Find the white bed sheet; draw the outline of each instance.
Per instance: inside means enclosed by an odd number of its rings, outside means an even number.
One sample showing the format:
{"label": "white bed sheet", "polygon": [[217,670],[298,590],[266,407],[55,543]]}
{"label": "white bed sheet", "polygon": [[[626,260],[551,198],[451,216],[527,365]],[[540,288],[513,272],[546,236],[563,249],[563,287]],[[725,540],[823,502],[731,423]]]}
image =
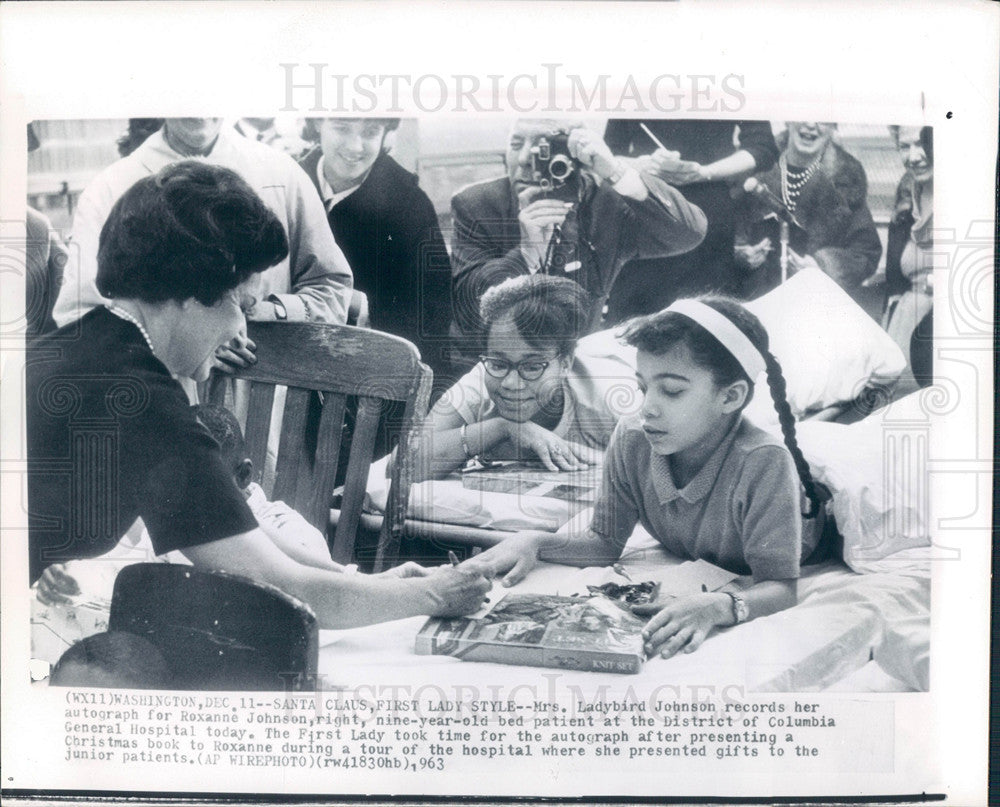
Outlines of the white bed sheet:
{"label": "white bed sheet", "polygon": [[[717,694],[732,686],[744,692],[795,692],[824,690],[844,681],[856,681],[860,691],[926,690],[929,641],[929,576],[915,573],[856,574],[837,562],[807,568],[800,582],[800,603],[792,609],[713,634],[697,652],[668,659],[650,658],[637,676],[464,662],[448,656],[418,656],[413,652],[414,639],[425,618],[413,618],[359,629],[322,632],[319,669],[326,688],[407,687],[411,693],[420,690],[465,693],[466,697],[487,697],[491,688],[505,694],[521,687],[544,693],[552,689],[577,687],[583,697],[628,697],[628,693],[690,692],[692,687],[707,687]],[[517,589],[570,594],[582,588],[580,570],[543,563]],[[632,540],[622,560],[634,579],[645,579],[654,568],[680,562],[646,540]]]}

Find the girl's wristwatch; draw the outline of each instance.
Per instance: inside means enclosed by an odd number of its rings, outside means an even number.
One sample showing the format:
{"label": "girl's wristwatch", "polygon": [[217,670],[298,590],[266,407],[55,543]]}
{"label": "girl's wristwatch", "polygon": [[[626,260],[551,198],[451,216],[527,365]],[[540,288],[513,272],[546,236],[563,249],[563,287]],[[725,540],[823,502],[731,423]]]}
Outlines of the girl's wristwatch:
{"label": "girl's wristwatch", "polygon": [[734,625],[742,623],[747,621],[749,617],[749,610],[746,602],[744,598],[738,594],[730,591],[726,592],[732,601],[732,609],[734,620]]}
{"label": "girl's wristwatch", "polygon": [[287,310],[284,304],[278,296],[273,294],[267,297],[267,300],[273,304],[275,309],[275,319],[281,321],[286,321],[288,318]]}

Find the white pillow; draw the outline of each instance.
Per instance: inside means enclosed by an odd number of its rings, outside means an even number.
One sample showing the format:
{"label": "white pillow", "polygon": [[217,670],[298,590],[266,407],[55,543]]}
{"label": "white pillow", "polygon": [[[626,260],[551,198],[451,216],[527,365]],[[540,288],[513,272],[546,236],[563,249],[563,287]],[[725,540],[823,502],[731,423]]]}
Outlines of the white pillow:
{"label": "white pillow", "polygon": [[912,446],[913,439],[898,439],[901,435],[886,427],[886,413],[891,412],[893,422],[907,422],[907,415],[917,422],[927,417],[920,407],[919,393],[915,393],[856,423],[847,425],[806,420],[796,425],[797,439],[814,477],[825,484],[832,492],[832,511],[843,540],[844,562],[857,573],[927,571],[929,539],[928,506],[929,489],[925,480],[926,458]]}
{"label": "white pillow", "polygon": [[[854,399],[869,385],[890,385],[896,381],[906,366],[906,359],[899,347],[877,323],[834,281],[820,269],[811,267],[800,271],[769,293],[744,305],[764,323],[769,335],[771,350],[781,365],[787,384],[787,399],[797,419],[809,412]],[[758,393],[747,416],[759,423],[762,419],[756,413],[771,419],[773,410],[766,387],[758,385]]]}
{"label": "white pillow", "polygon": [[[807,413],[856,398],[869,385],[892,385],[906,367],[906,359],[898,346],[878,324],[835,282],[819,268],[807,268],[798,272],[779,287],[745,306],[758,317],[768,331],[771,349],[781,365],[787,387],[786,396],[797,420]],[[621,344],[615,337],[621,326],[592,334],[580,340],[577,353],[594,356],[619,355],[634,367],[636,349]],[[763,374],[756,382],[756,394],[744,413],[748,419],[764,428],[778,423]]]}

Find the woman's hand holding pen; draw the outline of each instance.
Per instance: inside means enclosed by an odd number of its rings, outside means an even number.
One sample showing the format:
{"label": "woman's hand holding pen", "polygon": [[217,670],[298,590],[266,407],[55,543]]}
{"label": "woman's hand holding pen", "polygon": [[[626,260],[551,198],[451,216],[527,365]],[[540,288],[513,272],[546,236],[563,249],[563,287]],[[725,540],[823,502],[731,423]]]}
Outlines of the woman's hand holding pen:
{"label": "woman's hand holding pen", "polygon": [[483,569],[467,563],[462,565],[449,565],[440,567],[437,571],[416,581],[426,586],[431,603],[426,613],[430,615],[443,617],[460,616],[472,613],[479,609],[492,586],[491,576],[483,573]]}
{"label": "woman's hand holding pen", "polygon": [[647,658],[657,654],[664,658],[669,658],[681,650],[687,653],[697,650],[715,627],[732,625],[732,600],[727,594],[718,592],[702,592],[702,593],[669,599],[665,604],[663,600],[646,604],[633,606],[632,611],[640,616],[652,616],[643,630],[644,646]]}

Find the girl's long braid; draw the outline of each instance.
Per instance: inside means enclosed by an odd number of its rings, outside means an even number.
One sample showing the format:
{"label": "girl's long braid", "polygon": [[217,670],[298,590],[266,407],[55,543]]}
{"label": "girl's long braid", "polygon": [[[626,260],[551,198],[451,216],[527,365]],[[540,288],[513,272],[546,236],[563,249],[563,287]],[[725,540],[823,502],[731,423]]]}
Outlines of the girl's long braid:
{"label": "girl's long braid", "polygon": [[761,351],[765,361],[768,387],[778,416],[785,444],[792,457],[803,487],[810,504],[809,510],[803,515],[807,518],[816,518],[823,504],[829,497],[829,492],[813,479],[809,465],[798,445],[795,426],[795,419],[786,398],[786,383],[779,363],[772,353],[766,349]]}

